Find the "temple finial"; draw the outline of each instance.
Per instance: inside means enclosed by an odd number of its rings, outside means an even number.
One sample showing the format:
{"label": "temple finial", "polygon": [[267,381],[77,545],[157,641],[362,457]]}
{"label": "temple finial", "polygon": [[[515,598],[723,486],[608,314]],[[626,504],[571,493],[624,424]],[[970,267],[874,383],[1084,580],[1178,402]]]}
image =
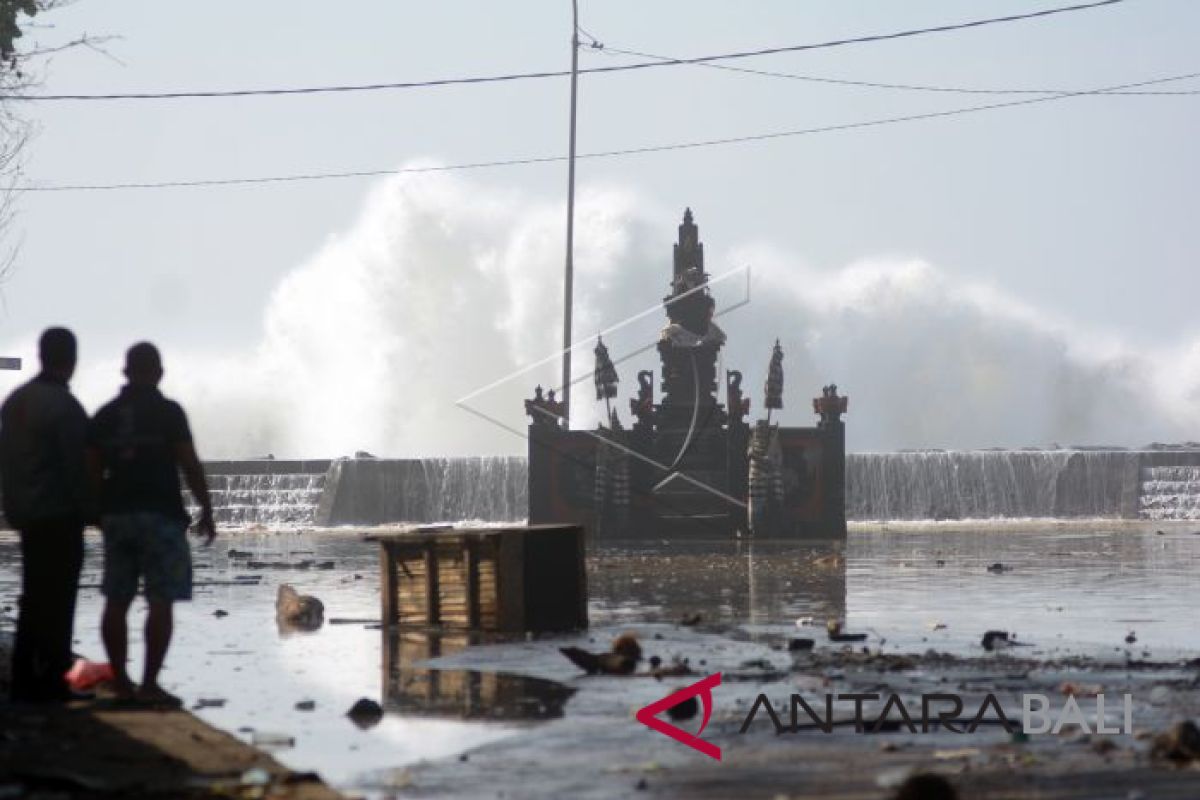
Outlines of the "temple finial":
{"label": "temple finial", "polygon": [[683,216],[683,220],[678,229],[678,241],[674,248],[674,259],[673,280],[677,282],[680,276],[693,269],[703,274],[704,270],[703,257],[703,247],[699,240],[698,228],[694,223],[694,217],[691,209],[687,206]]}

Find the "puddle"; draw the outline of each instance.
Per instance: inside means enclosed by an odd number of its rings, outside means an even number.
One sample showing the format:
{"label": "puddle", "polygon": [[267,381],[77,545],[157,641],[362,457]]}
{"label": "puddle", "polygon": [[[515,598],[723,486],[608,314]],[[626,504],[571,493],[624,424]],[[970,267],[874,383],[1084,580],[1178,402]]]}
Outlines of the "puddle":
{"label": "puddle", "polygon": [[[469,648],[466,636],[386,636],[370,625],[379,618],[377,545],[348,532],[227,533],[211,549],[196,548],[196,600],[177,606],[177,630],[163,684],[185,697],[203,719],[248,741],[278,733],[296,742],[273,753],[295,769],[316,770],[340,788],[373,791],[402,781],[405,766],[448,757],[514,737],[535,726],[544,740],[573,717],[601,712],[622,714],[663,694],[659,682],[584,678],[556,650],[564,642],[602,650],[615,631],[633,627],[664,659],[682,651],[698,670],[733,668],[746,659],[773,658],[786,670],[790,657],[766,646],[787,635],[814,638],[818,649],[831,647],[821,627],[797,628],[797,620],[845,619],[847,630],[869,633],[868,645],[898,652],[938,651],[980,656],[980,636],[987,629],[1007,629],[1033,645],[1019,655],[1049,659],[1063,654],[1168,659],[1200,649],[1190,603],[1200,571],[1200,538],[1184,529],[1092,530],[954,530],[854,531],[837,561],[829,546],[776,542],[677,542],[666,555],[662,543],[617,544],[593,552],[589,559],[591,632],[576,637]],[[98,629],[100,541],[89,534],[76,629],[78,652],[103,660]],[[324,602],[326,623],[314,632],[279,633],[275,617],[276,591],[284,581]],[[16,605],[18,556],[15,537],[0,533],[0,607]],[[361,696],[382,701],[386,713],[381,723],[359,730],[344,714]],[[133,652],[140,666],[141,603],[131,617]]]}

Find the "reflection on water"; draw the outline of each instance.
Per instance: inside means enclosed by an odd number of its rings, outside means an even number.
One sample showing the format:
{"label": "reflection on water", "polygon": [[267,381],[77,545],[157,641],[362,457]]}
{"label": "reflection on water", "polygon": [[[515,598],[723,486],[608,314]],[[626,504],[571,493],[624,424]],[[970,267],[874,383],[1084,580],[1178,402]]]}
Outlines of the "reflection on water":
{"label": "reflection on water", "polygon": [[438,670],[417,666],[423,661],[463,650],[470,644],[468,635],[383,631],[385,657],[383,679],[384,706],[387,711],[408,715],[466,719],[470,720],[537,721],[563,717],[564,706],[576,690],[554,681],[511,674],[468,670]]}
{"label": "reflection on water", "polygon": [[[964,531],[921,530],[851,536],[847,554],[848,617],[857,625],[876,629],[899,649],[979,652],[979,636],[989,628],[1016,631],[1022,640],[1037,645],[1026,655],[1048,657],[1069,653],[1122,659],[1126,657],[1166,659],[1193,655],[1200,646],[1200,630],[1194,623],[1193,597],[1200,586],[1200,540],[1193,528],[1158,524],[1117,528],[1002,531],[986,528]],[[988,571],[989,565],[1002,564],[1002,571]],[[1136,648],[1124,641],[1133,632]],[[932,631],[939,622],[947,628]]]}
{"label": "reflection on water", "polygon": [[753,632],[805,616],[820,620],[844,618],[847,606],[844,558],[841,543],[767,541],[693,540],[674,543],[667,554],[661,542],[606,545],[589,559],[590,612],[593,623],[640,619],[665,622],[697,619],[705,625],[739,625]]}
{"label": "reflection on water", "polygon": [[[984,526],[974,530],[854,531],[843,548],[811,543],[702,541],[615,544],[593,549],[588,558],[589,612],[594,627],[622,628],[644,622],[698,622],[703,629],[735,629],[739,636],[795,635],[799,619],[845,619],[847,630],[872,632],[868,645],[921,653],[927,649],[981,655],[980,637],[986,629],[1006,629],[1037,645],[1021,655],[1052,657],[1060,653],[1165,658],[1200,648],[1192,605],[1200,573],[1200,536],[1176,527],[1158,536],[1153,528],[998,531]],[[433,671],[424,660],[468,646],[465,636],[387,638],[365,623],[380,618],[377,545],[345,532],[314,533],[230,534],[217,547],[196,549],[196,599],[177,608],[177,632],[163,677],[166,687],[194,704],[203,698],[226,701],[197,711],[206,721],[249,740],[254,732],[282,732],[294,738],[296,745],[275,755],[294,769],[316,769],[338,786],[357,787],[364,772],[445,757],[521,732],[519,722],[570,717],[584,700],[568,686],[489,672]],[[76,650],[92,658],[104,658],[98,632],[100,541],[89,534],[77,617]],[[283,582],[318,598],[325,606],[325,625],[315,632],[281,637],[276,628],[276,591]],[[0,534],[0,608],[16,605],[20,569],[15,537]],[[389,712],[377,727],[360,732],[344,713],[360,697],[381,699]],[[558,642],[537,640],[523,646],[561,669]],[[130,625],[137,671],[142,657],[140,602]],[[336,562],[333,569],[311,569],[312,560]],[[1129,632],[1136,632],[1136,648],[1124,643]],[[798,631],[826,647],[825,637]],[[1000,562],[1006,569],[989,573],[987,566]],[[12,611],[0,623],[11,629]]]}

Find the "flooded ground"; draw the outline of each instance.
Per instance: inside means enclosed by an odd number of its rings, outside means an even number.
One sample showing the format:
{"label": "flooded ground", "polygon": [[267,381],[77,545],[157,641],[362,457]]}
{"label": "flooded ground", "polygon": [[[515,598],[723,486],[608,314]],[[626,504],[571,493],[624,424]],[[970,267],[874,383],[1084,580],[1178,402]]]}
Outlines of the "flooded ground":
{"label": "flooded ground", "polygon": [[[177,611],[177,636],[162,680],[209,722],[255,743],[277,743],[272,753],[291,768],[317,770],[335,786],[375,795],[409,795],[606,796],[657,788],[672,797],[701,757],[632,721],[633,710],[714,671],[726,674],[710,733],[737,761],[765,756],[786,737],[739,737],[737,727],[758,690],[770,693],[784,709],[788,693],[884,684],[911,695],[948,682],[981,694],[1001,676],[1055,693],[1064,682],[1095,683],[1139,697],[1137,724],[1152,727],[1196,710],[1193,693],[1182,689],[1194,676],[1183,667],[1129,668],[1128,662],[1181,661],[1200,650],[1191,602],[1200,583],[1200,536],[1187,526],[1101,525],[858,528],[843,548],[775,542],[692,542],[665,549],[660,542],[599,547],[589,558],[591,630],[584,635],[470,645],[465,636],[387,638],[370,624],[379,618],[377,546],[357,532],[245,532],[226,535],[211,548],[196,548],[196,598]],[[560,645],[604,649],[613,635],[636,630],[648,655],[687,660],[695,676],[670,679],[587,678],[556,651]],[[98,635],[100,539],[89,535],[77,626],[77,651],[103,661]],[[324,601],[326,623],[313,633],[280,632],[274,618],[275,593],[283,581]],[[18,588],[16,541],[0,534],[0,601],[10,626]],[[1008,630],[1030,646],[1010,650],[1019,660],[1000,661],[979,646],[988,629]],[[360,697],[382,700],[388,712],[378,725],[361,730],[344,713]],[[843,619],[847,630],[869,634],[861,645],[830,643],[822,627],[827,619]],[[806,740],[805,748],[862,747],[859,736]],[[1008,733],[993,730],[972,738],[971,746],[1007,744]],[[798,636],[816,641],[812,654],[790,655],[786,644]],[[874,741],[865,746],[881,774],[887,766]],[[876,789],[885,783],[876,775],[863,778]]]}

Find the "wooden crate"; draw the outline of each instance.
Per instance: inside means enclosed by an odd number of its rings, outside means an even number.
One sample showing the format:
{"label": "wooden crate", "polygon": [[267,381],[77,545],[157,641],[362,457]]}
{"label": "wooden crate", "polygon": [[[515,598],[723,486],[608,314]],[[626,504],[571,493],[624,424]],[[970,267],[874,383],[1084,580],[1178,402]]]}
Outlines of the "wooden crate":
{"label": "wooden crate", "polygon": [[416,529],[378,537],[381,547],[381,571],[382,619],[385,626],[446,628],[504,632],[576,630],[587,627],[587,602],[583,527],[572,525],[538,525],[500,528],[453,528],[441,530]]}

